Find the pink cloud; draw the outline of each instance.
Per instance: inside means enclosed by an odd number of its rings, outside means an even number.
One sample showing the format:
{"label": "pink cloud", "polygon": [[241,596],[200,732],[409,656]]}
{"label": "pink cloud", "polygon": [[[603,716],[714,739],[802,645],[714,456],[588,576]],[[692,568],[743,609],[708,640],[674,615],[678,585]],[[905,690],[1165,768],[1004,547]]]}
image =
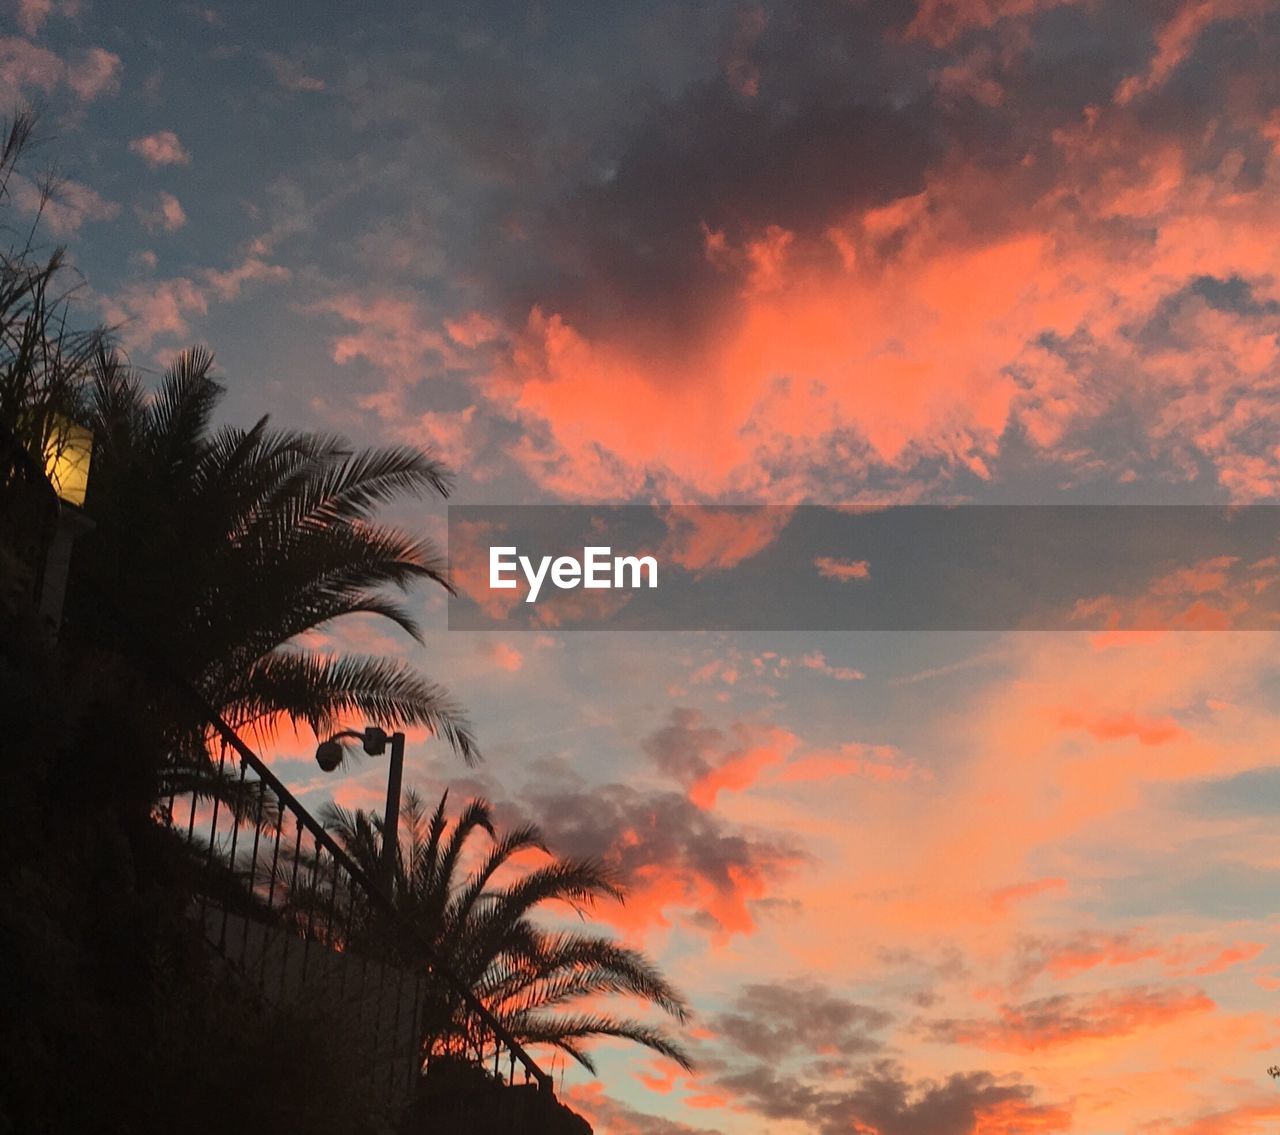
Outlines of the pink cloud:
{"label": "pink cloud", "polygon": [[269,264],[258,256],[250,255],[233,268],[225,270],[206,270],[204,278],[218,298],[225,300],[235,299],[247,283],[256,282],[284,283],[292,278],[292,273],[286,266]]}
{"label": "pink cloud", "polygon": [[47,93],[53,91],[63,79],[66,70],[62,60],[51,51],[16,37],[0,38],[0,90],[8,101],[14,102],[20,99],[25,90],[34,89]]}
{"label": "pink cloud", "polygon": [[445,320],[445,328],[450,338],[463,347],[474,348],[493,341],[501,334],[501,327],[497,321],[479,311],[471,311],[461,319]]}
{"label": "pink cloud", "polygon": [[822,577],[843,582],[858,580],[870,579],[870,566],[868,561],[840,559],[826,556],[821,556],[814,559],[814,565]]}
{"label": "pink cloud", "polygon": [[266,52],[263,56],[264,61],[279,86],[284,90],[297,93],[314,93],[326,90],[324,81],[308,73],[300,60],[272,52]]}
{"label": "pink cloud", "polygon": [[163,130],[133,139],[129,144],[129,150],[139,156],[152,168],[174,165],[188,165],[192,159],[174,131]]}
{"label": "pink cloud", "polygon": [[858,681],[865,679],[865,674],[860,670],[849,667],[834,666],[828,662],[824,654],[818,650],[802,656],[801,665],[807,669],[813,670],[839,681]]}
{"label": "pink cloud", "polygon": [[271,265],[256,257],[249,256],[239,264],[227,270],[206,269],[191,277],[136,281],[99,300],[110,324],[120,324],[120,334],[126,343],[137,348],[149,348],[158,340],[182,341],[192,334],[192,320],[207,313],[212,301],[230,302],[238,297],[242,289],[251,282],[284,282],[292,276],[284,266]]}
{"label": "pink cloud", "polygon": [[149,348],[158,338],[181,340],[188,338],[191,318],[207,313],[208,298],[202,289],[191,279],[180,277],[174,279],[139,282],[127,285],[101,301],[108,321],[120,327],[121,337],[133,347]]}
{"label": "pink cloud", "polygon": [[84,223],[112,220],[119,214],[119,204],[105,199],[90,186],[65,178],[56,181],[47,189],[24,177],[16,176],[11,186],[15,203],[25,212],[32,215],[39,213],[42,221],[56,235],[74,234]]}
{"label": "pink cloud", "polygon": [[509,643],[501,641],[485,642],[482,649],[485,657],[501,670],[511,673],[521,670],[524,664],[524,654],[518,649]]}
{"label": "pink cloud", "polygon": [[345,292],[332,296],[312,306],[313,312],[335,316],[353,328],[334,337],[331,342],[331,357],[340,365],[362,360],[386,373],[394,389],[411,386],[420,380],[430,366],[454,359],[457,346],[424,308],[417,297],[389,292]]}
{"label": "pink cloud", "polygon": [[17,0],[16,5],[18,23],[24,34],[30,37],[34,37],[53,9],[53,0]]}
{"label": "pink cloud", "polygon": [[477,420],[477,406],[472,404],[458,411],[425,411],[415,416],[405,410],[400,392],[393,390],[381,390],[360,398],[358,404],[361,408],[375,411],[390,427],[395,436],[406,443],[427,449],[452,470],[466,470],[468,476],[477,481],[485,481],[487,470],[475,460],[476,436],[480,424]]}
{"label": "pink cloud", "polygon": [[135,212],[142,224],[151,231],[160,230],[173,233],[185,225],[187,219],[185,211],[177,198],[173,194],[162,191],[148,204],[139,203],[135,208]]}
{"label": "pink cloud", "polygon": [[86,102],[92,101],[104,93],[114,93],[118,90],[121,67],[121,57],[101,48],[95,47],[85,52],[75,65],[68,67],[66,75],[67,84],[78,97]]}
{"label": "pink cloud", "polygon": [[0,37],[0,94],[11,103],[23,102],[31,90],[47,95],[64,85],[81,101],[89,102],[106,93],[113,93],[118,89],[121,60],[117,55],[96,46],[76,55],[74,63],[69,64],[56,54],[27,40],[15,37]]}

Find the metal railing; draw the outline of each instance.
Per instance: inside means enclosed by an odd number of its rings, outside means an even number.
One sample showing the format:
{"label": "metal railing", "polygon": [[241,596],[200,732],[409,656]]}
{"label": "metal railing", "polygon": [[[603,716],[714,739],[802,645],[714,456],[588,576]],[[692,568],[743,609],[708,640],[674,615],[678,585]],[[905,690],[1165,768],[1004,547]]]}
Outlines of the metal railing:
{"label": "metal railing", "polygon": [[463,1061],[508,1086],[522,1081],[551,1096],[553,1082],[509,1032],[399,914],[392,899],[323,827],[224,719],[183,682],[185,699],[207,720],[215,735],[216,761],[201,753],[176,756],[163,775],[164,822],[191,848],[197,869],[195,914],[212,944],[273,1002],[315,1004],[342,1011],[348,1025],[343,1045],[362,1050],[372,1076],[384,1076],[392,1100],[407,1100],[434,1063]]}

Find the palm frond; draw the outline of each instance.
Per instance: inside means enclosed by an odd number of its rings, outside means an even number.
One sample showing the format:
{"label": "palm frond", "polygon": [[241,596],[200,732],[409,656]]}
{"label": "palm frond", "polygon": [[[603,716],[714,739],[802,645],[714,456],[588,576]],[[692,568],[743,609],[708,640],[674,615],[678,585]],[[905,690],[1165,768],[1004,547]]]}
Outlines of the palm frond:
{"label": "palm frond", "polygon": [[693,1060],[687,1050],[662,1030],[630,1019],[604,1014],[586,1014],[562,1016],[531,1014],[516,1014],[506,1022],[509,1028],[514,1026],[528,1044],[548,1044],[567,1052],[588,1070],[594,1073],[596,1068],[587,1055],[577,1046],[576,1042],[603,1037],[629,1040],[671,1059],[688,1072],[694,1070]]}
{"label": "palm frond", "polygon": [[246,676],[241,694],[232,703],[248,717],[268,717],[283,713],[294,721],[304,721],[319,734],[352,716],[376,722],[425,726],[446,742],[470,765],[480,756],[468,722],[447,693],[398,659],[357,656],[338,657],[293,649],[280,649],[260,659]]}
{"label": "palm frond", "polygon": [[194,466],[202,453],[212,414],[225,389],[210,376],[214,357],[206,347],[196,346],[180,353],[166,370],[159,390],[149,409],[147,439],[156,457],[174,473]]}
{"label": "palm frond", "polygon": [[[558,859],[524,872],[509,885],[493,885],[499,870],[521,851],[532,848],[548,851],[535,825],[523,825],[500,835],[496,833],[489,803],[473,799],[451,823],[446,791],[430,816],[418,794],[406,794],[402,812],[410,831],[401,844],[404,864],[397,878],[395,898],[399,913],[430,948],[432,957],[463,983],[512,1034],[525,1045],[547,1044],[564,1051],[588,1068],[594,1067],[585,1044],[600,1036],[631,1040],[690,1067],[689,1054],[662,1030],[622,1015],[573,1011],[582,1001],[613,997],[633,999],[655,1007],[679,1023],[687,1021],[688,1003],[644,954],[602,936],[547,930],[534,919],[547,904],[563,900],[581,912],[599,898],[622,898],[622,891],[606,865],[590,859]],[[423,1050],[429,1054],[463,1051],[471,1045],[473,1022],[460,998],[442,987],[423,1011]],[[326,824],[348,851],[360,858],[375,858],[382,834],[379,815],[334,808],[326,812]],[[493,844],[465,881],[456,879],[472,838],[483,831]]]}

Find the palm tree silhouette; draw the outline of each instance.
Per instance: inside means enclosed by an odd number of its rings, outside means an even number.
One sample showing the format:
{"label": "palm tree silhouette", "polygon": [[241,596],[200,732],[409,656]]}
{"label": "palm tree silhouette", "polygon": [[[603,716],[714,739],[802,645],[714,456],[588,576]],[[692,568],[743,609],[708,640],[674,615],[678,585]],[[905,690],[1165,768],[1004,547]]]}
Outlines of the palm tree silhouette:
{"label": "palm tree silhouette", "polygon": [[[565,903],[582,917],[601,899],[623,900],[623,893],[603,864],[589,859],[559,858],[522,870],[516,862],[526,852],[549,854],[539,828],[528,824],[498,835],[489,802],[475,798],[451,822],[446,813],[448,791],[431,814],[416,791],[406,791],[401,812],[400,849],[393,892],[399,915],[520,1043],[553,1045],[594,1073],[595,1065],[583,1045],[593,1038],[612,1037],[633,1041],[691,1068],[688,1052],[660,1028],[597,1008],[585,1010],[580,1003],[616,994],[641,1000],[682,1023],[687,1019],[687,1004],[645,955],[602,936],[543,928],[532,918],[539,908]],[[372,873],[381,861],[382,816],[330,804],[321,816],[326,826],[359,864]],[[424,1058],[467,1052],[470,1044],[463,1006],[442,990],[425,1009]],[[351,948],[389,945],[378,941],[387,931],[386,924],[371,921],[353,930]],[[489,837],[483,852],[473,846],[477,836]]]}
{"label": "palm tree silhouette", "polygon": [[[86,510],[97,526],[76,548],[68,633],[129,657],[167,660],[231,725],[269,735],[284,720],[324,732],[348,715],[390,726],[425,725],[470,763],[479,756],[467,720],[445,691],[400,659],[330,654],[307,646],[300,637],[348,614],[375,614],[419,637],[418,625],[407,608],[386,593],[425,581],[448,587],[443,556],[429,543],[374,519],[379,507],[401,498],[449,493],[450,473],[426,453],[407,447],[354,450],[336,436],[271,428],[266,416],[247,429],[213,425],[213,414],[225,390],[211,375],[213,356],[202,347],[185,351],[170,365],[153,397],[116,351],[99,350],[87,401],[96,444]],[[191,769],[207,771],[205,725],[161,704],[172,715],[174,746],[196,757]],[[110,596],[112,611],[103,610],[102,597]]]}

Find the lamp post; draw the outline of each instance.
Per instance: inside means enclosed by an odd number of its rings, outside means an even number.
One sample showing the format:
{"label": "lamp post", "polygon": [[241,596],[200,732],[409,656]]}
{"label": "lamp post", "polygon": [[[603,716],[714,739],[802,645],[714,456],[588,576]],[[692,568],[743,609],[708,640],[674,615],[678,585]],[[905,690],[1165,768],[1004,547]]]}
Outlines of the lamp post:
{"label": "lamp post", "polygon": [[390,756],[380,872],[382,884],[388,898],[394,902],[394,885],[398,846],[398,821],[403,769],[405,737],[401,731],[388,735],[385,730],[375,726],[367,726],[364,731],[344,730],[318,745],[315,759],[324,772],[334,771],[342,762],[344,754],[342,740],[346,738],[360,739],[365,754],[373,756],[382,755],[390,741]]}

